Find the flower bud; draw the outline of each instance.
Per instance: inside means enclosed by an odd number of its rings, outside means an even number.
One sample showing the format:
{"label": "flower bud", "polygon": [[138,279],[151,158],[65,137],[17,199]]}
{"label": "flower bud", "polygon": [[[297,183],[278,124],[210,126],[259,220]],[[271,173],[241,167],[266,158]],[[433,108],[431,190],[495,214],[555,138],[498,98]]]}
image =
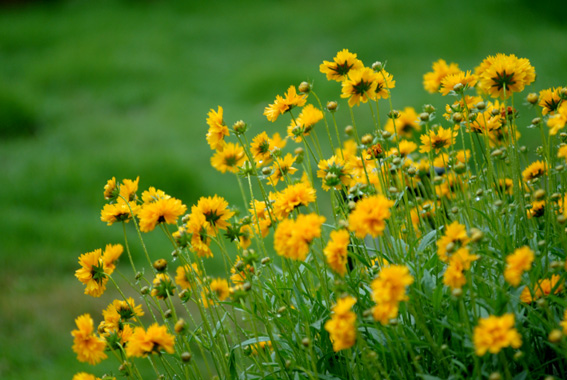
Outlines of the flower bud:
{"label": "flower bud", "polygon": [[192,358],[192,354],[188,352],[184,352],[181,354],[181,358],[184,363],[188,363],[190,362]]}
{"label": "flower bud", "polygon": [[540,200],[544,198],[546,194],[544,189],[539,189],[534,192],[534,199],[536,200]]}
{"label": "flower bud", "polygon": [[415,176],[417,173],[417,171],[415,167],[411,166],[407,169],[407,174],[411,177]]}
{"label": "flower bud", "polygon": [[270,167],[266,167],[262,168],[262,174],[266,176],[271,175],[272,173],[272,168]]}
{"label": "flower bud", "polygon": [[392,119],[396,119],[400,117],[401,114],[400,113],[398,110],[393,110],[388,113],[388,117]]}
{"label": "flower bud", "polygon": [[382,62],[378,61],[377,61],[372,64],[372,69],[377,72],[383,70],[383,66]]}
{"label": "flower bud", "polygon": [[538,103],[539,98],[538,94],[534,93],[529,93],[531,94],[528,94],[526,99],[530,104],[534,105]]}
{"label": "flower bud", "polygon": [[463,121],[464,117],[462,113],[458,112],[457,112],[453,114],[452,118],[453,122],[457,124]]}
{"label": "flower bud", "polygon": [[456,215],[457,213],[458,215],[459,211],[458,207],[454,206],[456,207],[451,208],[451,212]]}
{"label": "flower bud", "polygon": [[148,291],[150,291],[148,286],[145,286],[140,289],[141,294],[146,295],[150,292]]}
{"label": "flower bud", "polygon": [[287,309],[287,307],[285,306],[281,306],[283,307],[278,308],[277,313],[281,314],[285,312]]}
{"label": "flower bud", "polygon": [[462,295],[463,292],[461,288],[454,288],[451,293],[453,297],[458,298]]}
{"label": "flower bud", "polygon": [[494,372],[490,374],[489,379],[490,380],[501,380],[502,378],[500,373],[498,372]]}
{"label": "flower bud", "polygon": [[164,259],[157,259],[153,264],[154,269],[159,272],[164,272],[167,267],[167,261]]}
{"label": "flower bud", "polygon": [[483,111],[486,107],[486,103],[483,101],[479,102],[474,106],[480,111]]}
{"label": "flower bud", "polygon": [[261,262],[262,265],[268,265],[266,264],[270,263],[271,259],[270,257],[266,257],[262,259]]}
{"label": "flower bud", "polygon": [[436,110],[434,106],[430,104],[426,104],[425,106],[424,104],[423,110],[426,112],[430,114],[435,112],[435,110]]}
{"label": "flower bud", "polygon": [[311,343],[311,340],[310,339],[306,337],[307,338],[303,338],[301,342],[304,347],[309,347]]}
{"label": "flower bud", "polygon": [[424,112],[420,114],[419,117],[421,121],[426,122],[430,120],[430,114],[425,112]]}
{"label": "flower bud", "polygon": [[464,88],[464,87],[462,83],[458,83],[453,86],[453,91],[457,92],[458,93],[462,92]]}
{"label": "flower bud", "polygon": [[333,112],[337,110],[338,108],[338,103],[335,101],[328,101],[326,105],[327,110],[331,112]]}
{"label": "flower bud", "polygon": [[302,81],[298,87],[298,91],[301,93],[309,93],[311,89],[311,85],[308,82],[304,81],[303,82]]}
{"label": "flower bud", "polygon": [[361,143],[365,145],[369,145],[372,144],[373,140],[373,136],[369,134],[365,134],[361,139]]}
{"label": "flower bud", "polygon": [[236,122],[235,122],[233,126],[233,130],[238,134],[242,134],[245,133],[247,129],[247,125],[244,121],[240,120]]}
{"label": "flower bud", "polygon": [[478,242],[482,240],[484,236],[484,234],[481,230],[476,228],[472,228],[470,232],[471,232],[471,242],[474,243]]}
{"label": "flower bud", "polygon": [[184,319],[180,318],[175,324],[174,327],[174,331],[179,334],[185,331],[187,327],[187,325]]}
{"label": "flower bud", "polygon": [[548,337],[548,339],[550,342],[555,344],[560,342],[562,338],[562,334],[560,330],[556,329],[555,329],[551,331]]}
{"label": "flower bud", "polygon": [[383,138],[387,139],[391,137],[393,135],[388,131],[382,131],[381,133]]}
{"label": "flower bud", "polygon": [[542,120],[540,119],[542,118],[537,117],[533,119],[532,118],[531,124],[536,125],[540,124]]}
{"label": "flower bud", "polygon": [[172,311],[171,309],[167,309],[164,313],[164,317],[167,319],[171,318],[172,316]]}

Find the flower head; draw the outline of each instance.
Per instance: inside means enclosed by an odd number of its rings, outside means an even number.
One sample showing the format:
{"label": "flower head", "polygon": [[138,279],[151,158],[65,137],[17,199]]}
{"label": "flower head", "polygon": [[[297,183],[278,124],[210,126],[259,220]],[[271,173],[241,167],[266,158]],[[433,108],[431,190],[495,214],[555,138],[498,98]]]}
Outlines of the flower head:
{"label": "flower head", "polygon": [[455,220],[453,223],[447,226],[444,234],[437,242],[438,251],[437,253],[441,261],[446,262],[449,260],[449,255],[457,249],[466,246],[470,239],[466,231],[466,227]]}
{"label": "flower head", "polygon": [[155,229],[156,225],[162,223],[175,224],[180,216],[186,212],[187,208],[181,201],[172,197],[167,198],[161,198],[151,203],[147,203],[143,204],[138,214],[138,217],[140,221],[140,230],[143,232],[149,232]]}
{"label": "flower head", "polygon": [[331,319],[325,323],[325,330],[329,332],[330,338],[333,345],[333,349],[336,353],[341,350],[347,349],[353,346],[356,340],[356,314],[351,310],[356,301],[355,297],[348,296],[338,300],[336,305],[332,307]]}
{"label": "flower head", "polygon": [[444,78],[449,75],[457,73],[461,71],[456,63],[451,63],[448,65],[445,60],[441,59],[433,63],[432,67],[433,71],[425,74],[424,73],[423,80],[424,89],[430,93],[437,93],[440,89],[441,83]]}
{"label": "flower head", "polygon": [[240,145],[231,143],[226,143],[222,151],[217,151],[211,158],[211,164],[214,168],[222,173],[228,172],[237,173],[239,169],[239,167],[243,165],[246,160],[246,156],[244,150]]}
{"label": "flower head", "polygon": [[218,111],[210,110],[208,114],[207,123],[209,127],[206,137],[206,139],[212,150],[218,150],[222,151],[225,145],[224,137],[229,135],[229,129],[225,124],[223,120],[223,108],[220,106],[218,106]]}
{"label": "flower head", "polygon": [[544,162],[538,160],[538,161],[534,162],[527,167],[522,173],[522,176],[525,182],[531,181],[536,178],[540,177],[546,174],[546,165]]}
{"label": "flower head", "polygon": [[450,146],[455,143],[457,132],[449,128],[446,129],[440,126],[437,130],[430,130],[428,134],[424,134],[420,136],[421,143],[420,152],[423,153],[427,153],[433,150],[437,153],[442,149]]}
{"label": "flower head", "polygon": [[77,355],[77,359],[82,362],[87,362],[92,365],[94,365],[107,358],[107,356],[104,352],[106,345],[105,340],[94,334],[94,322],[89,314],[83,314],[75,320],[78,329],[72,331],[71,333],[74,338],[73,350]]}
{"label": "flower head", "polygon": [[479,78],[478,87],[485,93],[495,98],[508,98],[514,92],[522,92],[525,86],[531,84],[535,79],[535,70],[527,58],[519,58],[514,55],[497,54],[496,56],[488,56],[475,70]]}
{"label": "flower head", "polygon": [[395,119],[391,118],[388,119],[385,125],[385,129],[393,135],[399,138],[411,138],[414,131],[418,132],[422,129],[418,122],[419,117],[414,108],[412,107],[405,107],[403,111],[399,111],[399,115]]}
{"label": "flower head", "polygon": [[324,250],[324,255],[329,266],[334,271],[341,276],[344,276],[347,270],[348,246],[350,242],[350,233],[346,230],[342,229],[340,230],[332,231],[330,234],[330,239]]}
{"label": "flower head", "polygon": [[301,107],[305,105],[307,97],[307,95],[298,95],[295,86],[290,86],[285,94],[285,97],[277,95],[274,103],[269,105],[265,108],[264,113],[268,120],[273,122],[277,120],[278,117],[284,113],[289,111],[296,106]]}
{"label": "flower head", "polygon": [[462,90],[466,90],[467,88],[474,87],[477,82],[477,76],[468,71],[466,72],[461,71],[445,76],[441,82],[441,87],[439,90],[440,93],[445,96],[455,89],[457,85],[461,86]]}
{"label": "flower head", "polygon": [[343,49],[337,53],[332,62],[328,61],[324,61],[320,66],[320,73],[326,74],[327,80],[334,80],[340,82],[346,79],[348,74],[353,70],[361,69],[363,67],[363,63],[358,59],[356,54],[350,53],[347,49]]}
{"label": "flower head", "polygon": [[519,286],[523,272],[528,271],[531,267],[534,260],[534,253],[528,246],[524,246],[517,249],[510,255],[506,256],[506,267],[504,272],[504,276],[505,280],[513,286]]}
{"label": "flower head", "polygon": [[291,185],[275,195],[275,201],[273,205],[273,208],[275,216],[280,219],[287,217],[295,208],[303,205],[304,206],[314,202],[316,198],[316,192],[310,184],[302,182],[296,183],[298,184]]}
{"label": "flower head", "polygon": [[145,330],[141,327],[136,327],[126,346],[126,353],[128,357],[145,357],[150,354],[165,351],[171,354],[175,353],[174,346],[175,337],[167,332],[167,326],[159,326],[156,322]]}
{"label": "flower head", "polygon": [[309,253],[309,246],[313,239],[321,236],[321,226],[325,219],[324,217],[313,213],[308,215],[300,214],[297,218],[297,220],[285,219],[279,223],[274,235],[274,247],[278,255],[297,260],[304,261]]}
{"label": "flower head", "polygon": [[491,316],[480,319],[478,325],[474,328],[473,339],[476,355],[483,356],[487,351],[493,354],[497,354],[503,348],[508,347],[519,348],[522,343],[521,336],[514,327],[515,319],[513,314],[506,314],[500,317],[496,316]]}
{"label": "flower head", "polygon": [[388,199],[382,195],[375,195],[359,200],[354,209],[349,216],[349,230],[355,233],[356,237],[363,238],[369,234],[374,238],[383,234],[386,227],[386,220],[390,218],[390,208],[394,205],[394,201]]}
{"label": "flower head", "polygon": [[342,82],[342,89],[341,98],[349,98],[348,103],[350,107],[361,104],[360,102],[366,103],[370,99],[376,99],[376,90],[378,83],[378,74],[369,68],[365,67],[350,72],[348,78]]}

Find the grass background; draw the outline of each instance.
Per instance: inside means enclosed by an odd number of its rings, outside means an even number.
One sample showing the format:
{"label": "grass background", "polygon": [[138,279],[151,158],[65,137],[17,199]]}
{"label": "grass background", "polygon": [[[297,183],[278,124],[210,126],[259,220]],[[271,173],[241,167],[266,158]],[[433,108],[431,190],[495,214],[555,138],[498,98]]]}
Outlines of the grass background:
{"label": "grass background", "polygon": [[[318,65],[346,47],[369,65],[376,60],[386,61],[397,83],[393,96],[394,108],[432,103],[442,108],[446,99],[429,95],[422,89],[422,76],[439,57],[459,63],[462,69],[473,69],[487,55],[501,52],[529,58],[539,75],[531,91],[566,84],[567,50],[567,27],[562,17],[563,2],[499,1],[468,2],[404,0],[342,2],[310,1],[216,1],[212,2],[104,1],[28,2],[0,6],[0,282],[0,379],[69,379],[81,369],[101,375],[117,366],[111,361],[93,369],[77,361],[71,349],[74,318],[87,311],[96,317],[112,298],[95,300],[82,294],[83,288],[73,276],[79,255],[110,243],[122,242],[121,228],[99,222],[99,212],[103,205],[102,188],[108,178],[140,178],[140,190],[155,186],[191,205],[201,196],[220,194],[239,206],[239,195],[226,183],[231,179],[209,168],[210,151],[205,141],[207,110],[223,105],[227,123],[242,119],[252,125],[251,135],[264,130],[284,132],[284,124],[270,124],[262,115],[263,108],[292,84],[312,79],[323,102],[338,99],[338,86],[325,80]],[[154,257],[171,257],[167,242],[158,234],[148,236],[148,245]],[[134,256],[141,257],[140,246],[133,245]]]}

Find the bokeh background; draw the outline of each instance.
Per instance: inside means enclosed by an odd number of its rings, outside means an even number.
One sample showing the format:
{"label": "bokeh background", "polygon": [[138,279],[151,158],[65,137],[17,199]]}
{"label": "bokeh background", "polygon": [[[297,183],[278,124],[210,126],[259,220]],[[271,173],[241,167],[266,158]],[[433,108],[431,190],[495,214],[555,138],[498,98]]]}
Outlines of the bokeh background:
{"label": "bokeh background", "polygon": [[[108,227],[98,219],[103,205],[102,189],[108,178],[140,178],[140,190],[155,186],[191,205],[201,196],[219,194],[240,205],[234,179],[215,172],[209,165],[210,151],[205,141],[207,111],[222,105],[228,125],[241,118],[252,126],[252,132],[284,130],[283,124],[271,125],[262,115],[263,108],[290,85],[312,80],[322,101],[338,100],[339,88],[335,83],[328,83],[318,69],[322,60],[330,60],[343,47],[357,53],[367,66],[377,60],[384,61],[398,84],[393,92],[394,108],[412,106],[419,110],[427,102],[442,108],[448,99],[427,94],[422,87],[422,74],[430,70],[432,62],[440,58],[459,63],[461,69],[473,69],[488,55],[501,52],[529,58],[539,76],[529,91],[567,84],[567,26],[564,17],[566,7],[561,0],[544,2],[500,0],[455,1],[385,0],[346,2],[312,1],[16,1],[0,2],[0,379],[69,379],[80,369],[100,375],[117,367],[113,361],[92,368],[75,360],[70,332],[78,315],[89,311],[98,321],[101,310],[110,302],[112,295],[96,300],[83,295],[83,286],[73,277],[79,255],[110,243],[123,242],[120,226]],[[150,251],[158,257],[169,257],[171,250],[162,235],[148,236]],[[139,246],[133,245],[134,254],[141,254]]]}

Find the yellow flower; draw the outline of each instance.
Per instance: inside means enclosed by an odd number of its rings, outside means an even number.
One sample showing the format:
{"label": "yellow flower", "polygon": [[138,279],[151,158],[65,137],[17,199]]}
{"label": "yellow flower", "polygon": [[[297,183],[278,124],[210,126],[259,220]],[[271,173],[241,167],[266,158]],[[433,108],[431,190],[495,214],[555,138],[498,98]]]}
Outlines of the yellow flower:
{"label": "yellow flower", "polygon": [[547,124],[550,129],[550,135],[556,135],[558,131],[564,128],[567,121],[567,102],[562,102],[557,111],[557,112],[548,119]]}
{"label": "yellow flower", "polygon": [[138,214],[140,229],[143,232],[149,232],[155,229],[156,225],[161,223],[176,224],[178,217],[186,212],[187,208],[181,201],[172,197],[159,199],[151,203],[147,203],[143,204]]}
{"label": "yellow flower", "polygon": [[350,173],[351,169],[345,161],[339,157],[335,156],[331,156],[329,159],[320,161],[318,165],[317,177],[323,179],[322,188],[327,191],[332,188],[339,190],[344,186],[348,186],[352,180]]}
{"label": "yellow flower", "polygon": [[303,108],[299,116],[293,120],[290,126],[288,126],[287,133],[288,137],[296,142],[301,142],[304,136],[307,136],[313,128],[313,126],[323,118],[323,112],[309,104]]}
{"label": "yellow flower", "polygon": [[206,137],[206,139],[212,150],[217,150],[222,151],[225,145],[224,137],[229,135],[229,129],[225,124],[223,120],[223,108],[220,106],[218,106],[218,111],[210,110],[208,114],[207,123],[209,127]]}
{"label": "yellow flower", "polygon": [[514,55],[497,54],[496,56],[488,56],[475,70],[479,78],[478,87],[485,93],[495,98],[508,98],[514,92],[519,92],[523,91],[525,86],[531,84],[535,79],[535,70],[527,58],[519,58]]}
{"label": "yellow flower", "polygon": [[382,70],[376,74],[376,82],[375,99],[385,99],[389,98],[390,94],[389,90],[395,88],[396,83],[392,75],[384,70]]}
{"label": "yellow flower", "polygon": [[350,52],[346,49],[342,49],[344,50],[338,52],[336,56],[334,57],[333,62],[328,61],[324,61],[320,66],[320,73],[326,74],[327,80],[334,80],[340,82],[346,79],[350,71],[360,69],[364,66],[363,65],[362,61],[358,60],[356,54]]}
{"label": "yellow flower", "polygon": [[365,67],[350,72],[348,78],[342,82],[342,89],[341,98],[349,98],[348,103],[350,107],[361,104],[360,102],[366,103],[370,99],[376,99],[376,91],[378,82],[378,74],[369,68]]}
{"label": "yellow flower", "polygon": [[192,287],[191,283],[190,278],[194,278],[195,282],[199,283],[201,274],[196,263],[191,263],[193,264],[188,264],[183,266],[179,266],[176,270],[176,274],[175,281],[182,289],[189,289]]}
{"label": "yellow flower", "polygon": [[285,218],[297,207],[302,206],[300,205],[306,206],[309,204],[314,202],[316,198],[316,193],[312,186],[303,182],[301,182],[289,186],[275,195],[275,201],[273,205],[274,214],[279,219]]}
{"label": "yellow flower", "polygon": [[382,235],[386,225],[386,220],[391,216],[390,209],[394,204],[394,201],[389,200],[384,196],[380,194],[361,199],[357,202],[355,207],[349,215],[349,230],[355,233],[356,237],[363,238],[369,234],[375,238]]}
{"label": "yellow flower", "polygon": [[246,156],[243,148],[239,145],[231,143],[227,143],[224,147],[222,151],[217,151],[211,158],[211,166],[222,173],[228,172],[237,173],[239,169],[239,167],[243,165],[246,160]]}
{"label": "yellow flower", "polygon": [[111,200],[116,199],[119,193],[119,189],[117,185],[115,177],[112,177],[112,179],[108,180],[106,185],[104,187],[104,198],[108,200]]}
{"label": "yellow flower", "polygon": [[427,72],[423,77],[423,81],[424,89],[430,93],[435,93],[439,91],[441,84],[442,80],[448,75],[455,74],[461,71],[456,63],[451,63],[447,66],[446,60],[440,59],[432,64],[433,72]]}
{"label": "yellow flower", "polygon": [[466,278],[463,271],[470,269],[471,263],[479,258],[478,255],[471,255],[467,247],[462,247],[456,251],[454,255],[453,254],[449,260],[449,265],[444,275],[443,281],[445,285],[450,287],[451,289],[460,288],[466,283]]}
{"label": "yellow flower", "polygon": [[532,293],[527,286],[524,288],[520,296],[520,300],[525,303],[529,303],[542,297],[548,295],[552,293],[557,294],[563,290],[563,284],[558,284],[560,279],[560,275],[552,275],[550,279],[543,279],[538,281],[535,286],[535,289]]}
{"label": "yellow flower", "polygon": [[544,162],[538,160],[538,161],[534,162],[527,167],[522,173],[523,178],[525,182],[527,182],[539,177],[540,177],[546,174],[546,165]]}
{"label": "yellow flower", "polygon": [[442,79],[441,83],[441,87],[438,91],[444,96],[448,95],[452,91],[453,91],[456,85],[461,85],[463,90],[468,89],[466,88],[474,87],[477,82],[477,76],[468,71],[466,73],[462,71],[458,71],[458,72],[447,75]]}
{"label": "yellow flower", "polygon": [[271,351],[272,349],[272,345],[271,341],[262,341],[257,343],[249,345],[251,352],[250,350],[250,355],[255,356],[259,354],[262,351],[266,352],[267,351]]}
{"label": "yellow flower", "polygon": [[125,200],[128,202],[136,202],[137,198],[136,194],[138,189],[139,177],[137,177],[136,180],[124,179],[121,184],[119,194],[121,199]]}
{"label": "yellow flower", "polygon": [[567,335],[567,309],[566,309],[563,316],[563,320],[560,322],[560,326],[562,327],[563,334],[566,335]]}
{"label": "yellow flower", "polygon": [[79,258],[80,269],[76,270],[75,275],[79,281],[86,285],[85,292],[83,293],[96,297],[100,297],[106,289],[106,285],[108,281],[108,275],[112,274],[113,266],[105,265],[103,258],[101,249],[97,249],[95,250],[81,255]]}
{"label": "yellow flower", "polygon": [[513,286],[519,286],[523,272],[528,271],[531,267],[534,260],[534,253],[528,246],[524,246],[517,249],[511,254],[506,257],[506,262],[507,264],[504,273],[504,277],[507,282]]}
{"label": "yellow flower", "polygon": [[[236,256],[235,265],[231,269],[231,275],[230,280],[235,284],[242,284],[246,281],[247,277],[247,273],[254,273],[254,268],[251,264],[246,264],[240,268],[243,262],[240,256]],[[237,270],[237,263],[239,268]]]}
{"label": "yellow flower", "polygon": [[94,322],[89,314],[84,314],[76,318],[75,322],[77,326],[77,329],[72,331],[71,333],[74,338],[74,343],[72,348],[75,353],[77,353],[77,359],[82,362],[87,362],[92,365],[94,365],[107,358],[107,356],[104,352],[106,345],[105,340],[99,337],[94,334]]}
{"label": "yellow flower", "polygon": [[501,191],[505,194],[512,195],[513,193],[513,186],[514,184],[512,179],[508,178],[503,178],[505,179],[499,179],[498,186]]}
{"label": "yellow flower", "polygon": [[126,346],[126,355],[129,357],[145,357],[150,354],[165,351],[172,355],[175,352],[174,347],[174,336],[168,333],[166,326],[160,326],[156,323],[153,323],[146,331],[141,327],[136,327]]}
{"label": "yellow flower", "polygon": [[142,200],[144,204],[153,203],[159,200],[164,199],[168,199],[172,197],[170,196],[163,191],[155,188],[156,187],[151,186],[150,188],[142,193]]}
{"label": "yellow flower", "polygon": [[558,158],[564,158],[567,164],[567,145],[563,145],[559,147],[557,155]]}
{"label": "yellow flower", "polygon": [[480,319],[478,325],[474,328],[473,339],[476,355],[481,356],[485,355],[487,351],[493,354],[497,354],[503,348],[508,347],[519,348],[522,344],[521,336],[514,327],[515,321],[514,315],[510,313],[502,316],[503,317],[491,316]]}
{"label": "yellow flower", "polygon": [[333,350],[337,352],[341,350],[347,349],[353,346],[356,340],[356,314],[351,311],[352,307],[356,302],[356,298],[348,296],[338,300],[336,305],[332,307],[331,319],[326,322],[324,326],[325,330],[329,332],[330,338],[333,345]]}
{"label": "yellow flower", "polygon": [[285,176],[289,174],[293,174],[298,170],[292,166],[295,162],[297,158],[288,153],[283,157],[278,157],[272,167],[272,174],[268,178],[270,182],[275,187],[279,181],[284,179]]}
{"label": "yellow flower", "polygon": [[343,277],[347,270],[347,260],[348,250],[347,250],[350,240],[350,236],[347,230],[342,229],[330,232],[330,239],[324,250],[324,253],[328,264],[335,272]]}
{"label": "yellow flower", "polygon": [[155,297],[159,299],[163,299],[167,298],[175,293],[175,286],[168,274],[164,273],[158,273],[153,281],[153,284],[151,292],[151,296]]}
{"label": "yellow flower", "polygon": [[137,214],[139,210],[140,206],[135,204],[127,204],[120,198],[119,197],[116,203],[105,204],[105,205],[101,211],[101,221],[106,222],[109,226],[117,222],[129,222],[132,218],[132,216]]}
{"label": "yellow flower", "polygon": [[[453,223],[446,227],[445,234],[437,241],[438,251],[438,255],[441,261],[446,262],[450,259],[447,255],[461,247],[466,246],[470,239],[469,238],[466,231],[466,227],[462,225],[455,220]],[[448,253],[448,247],[453,249]]]}
{"label": "yellow flower", "polygon": [[558,108],[562,102],[560,95],[561,87],[557,87],[552,89],[545,89],[540,91],[539,96],[539,101],[538,105],[542,108],[542,114],[545,115],[549,114],[553,115]]}
{"label": "yellow flower", "polygon": [[417,148],[417,144],[412,141],[409,141],[404,139],[400,141],[399,146],[399,152],[400,156],[405,157],[414,152]]}
{"label": "yellow flower", "polygon": [[200,257],[212,257],[213,255],[210,246],[211,239],[207,232],[211,230],[210,224],[207,221],[205,215],[200,212],[192,212],[187,220],[185,227],[186,233],[191,236],[190,247],[191,251],[196,253]]}
{"label": "yellow flower", "polygon": [[261,233],[262,237],[266,237],[269,232],[269,228],[272,223],[269,212],[268,208],[265,201],[252,200],[251,202],[249,211],[254,220],[253,224],[255,228],[257,233]]}
{"label": "yellow flower", "polygon": [[308,215],[300,214],[296,220],[286,219],[279,223],[274,235],[274,247],[278,255],[297,260],[304,261],[309,253],[309,246],[313,239],[321,236],[321,226],[325,219],[324,217],[313,213]]}
{"label": "yellow flower", "polygon": [[530,204],[530,208],[526,210],[528,218],[539,217],[543,216],[545,211],[545,200],[540,200],[542,201],[534,201]]}
{"label": "yellow flower", "polygon": [[100,378],[94,376],[94,375],[83,372],[81,372],[76,374],[75,374],[72,379],[73,380],[100,380]]}
{"label": "yellow flower", "polygon": [[420,136],[421,143],[420,152],[423,153],[428,153],[433,150],[437,153],[443,148],[448,147],[455,143],[457,132],[449,128],[447,129],[440,127],[436,130],[430,130],[428,135],[424,134]]}
{"label": "yellow flower", "polygon": [[191,212],[194,214],[200,213],[205,216],[205,219],[208,227],[207,232],[213,236],[216,236],[218,230],[226,230],[228,226],[228,221],[235,213],[228,208],[229,204],[224,198],[217,195],[212,196],[214,197],[201,197],[196,206],[193,206]]}
{"label": "yellow flower", "polygon": [[396,318],[399,308],[399,302],[407,300],[406,287],[412,284],[414,280],[406,266],[400,265],[393,265],[382,268],[377,277],[371,284],[372,294],[373,301],[377,304],[373,308],[373,318],[384,325],[388,324],[390,319]]}
{"label": "yellow flower", "polygon": [[277,95],[274,103],[269,105],[265,108],[264,113],[268,120],[273,122],[277,120],[280,115],[291,110],[292,108],[297,106],[301,107],[306,104],[307,95],[298,95],[295,87],[291,85],[285,95],[285,98]]}
{"label": "yellow flower", "polygon": [[266,132],[263,132],[253,138],[250,149],[252,156],[257,164],[261,166],[269,163],[272,159],[271,153],[274,148]]}

